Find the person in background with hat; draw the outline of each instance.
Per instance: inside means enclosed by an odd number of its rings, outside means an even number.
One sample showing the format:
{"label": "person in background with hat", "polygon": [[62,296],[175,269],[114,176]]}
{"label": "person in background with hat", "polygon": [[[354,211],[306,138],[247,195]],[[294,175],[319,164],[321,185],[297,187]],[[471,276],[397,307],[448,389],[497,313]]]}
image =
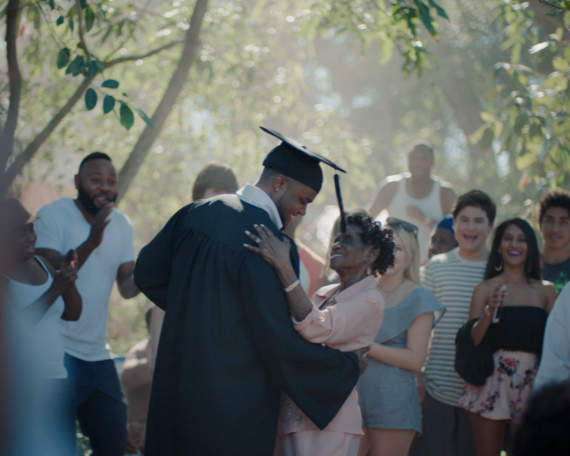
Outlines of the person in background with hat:
{"label": "person in background with hat", "polygon": [[133,282],[134,256],[133,227],[128,217],[114,208],[118,189],[117,173],[109,156],[101,152],[88,154],[81,162],[74,182],[78,192],[77,199],[63,198],[41,208],[38,213],[41,217],[36,224],[38,253],[46,258],[56,269],[60,268],[65,253],[72,248],[76,249],[79,261],[77,288],[83,299],[83,313],[78,321],[60,323],[65,353],[64,361],[75,393],[77,417],[83,434],[89,437],[94,456],[123,456],[127,440],[127,411],[117,372],[106,340],[110,294],[115,281],[121,296],[125,299],[134,298],[139,292]]}
{"label": "person in background with hat", "polygon": [[[263,130],[283,141],[263,160],[264,169],[256,185],[246,185],[234,195],[223,195],[195,202],[181,209],[140,253],[135,268],[135,283],[148,298],[166,311],[156,362],[149,410],[145,448],[145,456],[183,455],[230,455],[234,456],[271,455],[275,447],[281,392],[285,392],[320,429],[324,429],[332,420],[350,395],[358,379],[365,349],[355,352],[343,352],[306,341],[294,328],[285,295],[298,281],[284,289],[273,267],[256,254],[243,247],[249,240],[244,232],[256,224],[266,226],[279,240],[286,237],[279,230],[288,226],[294,216],[303,215],[320,190],[323,178],[320,161],[338,170],[335,164],[276,132]],[[299,259],[295,246],[291,240],[291,261],[298,275]]]}
{"label": "person in background with hat", "polygon": [[75,454],[75,416],[73,408],[72,391],[68,382],[68,374],[64,364],[64,350],[59,328],[59,320],[78,321],[82,311],[82,300],[75,285],[78,266],[68,254],[57,273],[47,260],[35,254],[36,235],[34,231],[34,222],[38,217],[33,216],[13,197],[0,202],[0,272],[7,281],[5,302],[17,311],[23,322],[22,327],[30,330],[25,336],[34,355],[28,362],[34,362],[37,371],[42,379],[41,385],[46,392],[45,400],[35,405],[37,413],[46,418],[42,424],[44,428],[38,435],[43,437],[46,448],[58,448],[58,454],[71,456]]}
{"label": "person in background with hat", "polygon": [[449,215],[445,215],[437,224],[431,235],[430,242],[428,249],[428,258],[431,259],[434,255],[443,254],[457,247],[458,245],[453,227],[453,217]]}

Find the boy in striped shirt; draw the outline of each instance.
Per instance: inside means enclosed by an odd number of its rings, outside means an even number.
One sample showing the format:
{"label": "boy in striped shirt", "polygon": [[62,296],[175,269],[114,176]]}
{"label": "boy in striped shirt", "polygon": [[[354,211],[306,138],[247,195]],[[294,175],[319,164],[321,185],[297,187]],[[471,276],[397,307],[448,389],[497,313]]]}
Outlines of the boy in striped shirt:
{"label": "boy in striped shirt", "polygon": [[465,383],[454,370],[455,347],[455,337],[459,328],[466,323],[472,294],[476,285],[482,281],[489,254],[486,244],[487,238],[493,228],[496,212],[496,206],[489,196],[482,191],[472,190],[458,198],[453,213],[455,236],[458,243],[458,247],[446,253],[434,256],[426,265],[423,285],[434,293],[447,310],[433,332],[430,352],[423,369],[423,373],[418,375],[418,386],[422,400],[423,434],[413,442],[409,456],[475,456],[475,443],[467,412],[456,405]]}

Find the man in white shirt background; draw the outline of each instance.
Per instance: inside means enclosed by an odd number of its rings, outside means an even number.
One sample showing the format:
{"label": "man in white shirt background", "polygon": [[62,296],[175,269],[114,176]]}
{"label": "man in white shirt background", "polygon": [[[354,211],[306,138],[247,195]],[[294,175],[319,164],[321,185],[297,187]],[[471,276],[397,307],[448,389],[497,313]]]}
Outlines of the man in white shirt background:
{"label": "man in white shirt background", "polygon": [[94,456],[123,456],[127,439],[126,408],[117,373],[106,340],[110,293],[116,280],[121,297],[128,299],[140,293],[133,280],[134,260],[133,229],[129,218],[114,208],[117,192],[117,174],[110,157],[102,152],[95,152],[84,158],[75,177],[75,185],[78,191],[77,199],[63,198],[45,206],[37,214],[43,216],[35,227],[37,234],[37,253],[48,259],[57,270],[61,267],[63,255],[71,249],[76,249],[80,268],[76,285],[83,300],[83,313],[77,322],[62,322],[60,327],[65,351],[65,364],[75,395],[77,415],[83,434],[89,437]]}

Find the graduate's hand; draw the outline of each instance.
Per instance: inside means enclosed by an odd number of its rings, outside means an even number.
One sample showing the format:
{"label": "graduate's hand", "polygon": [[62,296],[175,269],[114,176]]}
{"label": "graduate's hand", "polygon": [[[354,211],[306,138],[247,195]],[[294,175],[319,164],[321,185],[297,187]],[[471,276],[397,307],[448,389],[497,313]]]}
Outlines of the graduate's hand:
{"label": "graduate's hand", "polygon": [[362,375],[366,369],[368,365],[368,363],[366,357],[367,352],[372,348],[368,346],[354,351],[353,353],[354,353],[358,356],[359,362],[360,371],[360,375]]}
{"label": "graduate's hand", "polygon": [[250,239],[258,245],[258,247],[247,244],[243,244],[247,249],[258,254],[271,265],[277,269],[284,267],[290,266],[290,251],[291,245],[287,237],[281,242],[266,226],[262,225],[254,225],[257,235],[254,234],[246,230],[245,233]]}

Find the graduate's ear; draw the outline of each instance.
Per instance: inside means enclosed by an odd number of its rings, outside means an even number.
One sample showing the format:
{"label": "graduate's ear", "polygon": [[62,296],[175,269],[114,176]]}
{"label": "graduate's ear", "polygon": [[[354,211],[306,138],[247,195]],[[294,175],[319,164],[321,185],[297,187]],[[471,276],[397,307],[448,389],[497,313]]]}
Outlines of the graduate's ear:
{"label": "graduate's ear", "polygon": [[278,194],[283,194],[287,187],[289,182],[287,178],[283,175],[281,174],[277,174],[274,179],[273,182],[273,190]]}

